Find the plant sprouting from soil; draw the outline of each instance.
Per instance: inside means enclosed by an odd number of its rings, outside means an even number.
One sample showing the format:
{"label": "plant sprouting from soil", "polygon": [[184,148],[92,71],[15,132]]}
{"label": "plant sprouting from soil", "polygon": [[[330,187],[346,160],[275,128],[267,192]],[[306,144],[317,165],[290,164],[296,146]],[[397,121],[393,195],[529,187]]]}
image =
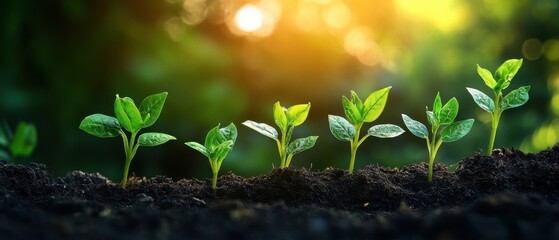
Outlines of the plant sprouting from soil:
{"label": "plant sprouting from soil", "polygon": [[384,124],[376,125],[370,128],[365,136],[360,139],[360,131],[364,123],[369,123],[375,121],[380,115],[384,109],[391,87],[386,87],[370,94],[364,102],[358,96],[354,91],[351,91],[351,100],[344,96],[342,98],[342,103],[346,119],[340,116],[332,115],[328,115],[329,126],[330,130],[336,139],[343,141],[350,141],[351,153],[349,169],[349,173],[353,172],[356,153],[358,148],[369,136],[373,136],[381,138],[392,138],[400,135],[405,132],[401,127],[391,124]]}
{"label": "plant sprouting from soil", "polygon": [[12,131],[5,120],[4,120],[2,125],[0,127],[0,160],[7,160],[11,161],[20,156],[24,157],[32,154],[36,146],[37,142],[37,131],[35,125],[31,123],[25,122],[19,122],[14,133]]}
{"label": "plant sprouting from soil", "polygon": [[420,138],[425,138],[429,154],[428,182],[432,182],[432,175],[434,160],[439,149],[443,142],[453,142],[462,138],[468,134],[474,122],[474,119],[469,119],[461,121],[454,121],[458,113],[459,105],[456,98],[451,99],[443,106],[440,95],[438,92],[433,105],[433,111],[429,111],[427,106],[426,109],[426,113],[428,122],[431,126],[431,135],[424,124],[421,123],[410,118],[409,116],[402,114],[403,120],[406,126],[412,134]]}
{"label": "plant sprouting from soil", "polygon": [[496,71],[493,76],[490,71],[479,66],[477,66],[477,71],[480,76],[488,87],[492,89],[495,97],[492,99],[481,91],[473,88],[467,88],[468,91],[472,96],[476,104],[480,106],[484,110],[490,113],[492,118],[490,138],[487,151],[487,155],[491,155],[496,135],[497,130],[502,113],[505,110],[521,106],[527,102],[529,98],[529,94],[530,86],[523,86],[503,96],[502,90],[506,89],[509,86],[512,79],[516,74],[524,61],[521,59],[511,59],[504,62]]}
{"label": "plant sprouting from soil", "polygon": [[237,136],[237,128],[232,122],[229,126],[222,128],[218,128],[221,126],[219,124],[208,132],[205,140],[204,145],[200,144],[196,142],[186,142],[185,144],[190,147],[198,151],[204,155],[208,158],[213,175],[212,182],[212,189],[216,189],[218,173],[220,168],[223,161],[232,150],[236,140]]}
{"label": "plant sprouting from soil", "polygon": [[281,133],[281,138],[275,128],[265,123],[259,123],[249,120],[242,123],[244,125],[267,137],[274,139],[276,141],[280,158],[280,168],[286,168],[290,165],[292,157],[296,154],[312,148],[317,140],[318,136],[312,136],[297,139],[291,142],[291,137],[295,127],[301,125],[306,119],[310,110],[311,104],[301,104],[292,106],[288,108],[281,107],[279,100],[273,107],[273,114],[275,122],[279,128]]}
{"label": "plant sprouting from soil", "polygon": [[[117,93],[114,105],[114,111],[117,118],[101,114],[93,114],[84,118],[80,124],[79,128],[90,134],[101,138],[105,138],[121,136],[123,140],[124,149],[126,157],[122,182],[122,187],[126,188],[128,178],[129,166],[136,153],[139,146],[157,146],[165,143],[170,140],[177,140],[172,136],[164,133],[152,132],[144,133],[136,137],[141,129],[149,127],[153,125],[159,117],[168,94],[167,92],[163,92],[146,97],[141,103],[138,110],[134,102],[131,98],[127,97],[121,98]],[[125,130],[131,133],[130,137],[123,131]]]}

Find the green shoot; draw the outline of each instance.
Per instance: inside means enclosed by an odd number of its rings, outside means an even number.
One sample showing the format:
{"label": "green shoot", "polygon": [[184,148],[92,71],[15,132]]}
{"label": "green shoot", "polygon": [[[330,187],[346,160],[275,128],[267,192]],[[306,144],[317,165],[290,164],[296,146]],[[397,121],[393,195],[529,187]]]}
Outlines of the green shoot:
{"label": "green shoot", "polygon": [[[159,117],[167,96],[167,92],[151,95],[145,98],[138,109],[131,98],[127,97],[121,98],[117,93],[114,105],[114,111],[117,118],[101,114],[93,114],[84,118],[80,124],[79,128],[90,134],[102,138],[122,136],[124,148],[126,158],[122,182],[122,187],[126,188],[128,177],[129,168],[139,146],[157,146],[165,143],[170,140],[176,140],[176,138],[167,134],[154,132],[144,133],[137,138],[138,134],[141,129],[149,127],[153,125]],[[124,130],[128,131],[132,134],[128,137]]]}
{"label": "green shoot", "polygon": [[472,96],[476,104],[486,111],[490,113],[492,118],[491,130],[487,152],[487,155],[491,155],[493,148],[500,119],[503,111],[512,108],[518,107],[523,105],[528,101],[530,86],[523,86],[503,96],[502,90],[506,89],[509,86],[512,79],[521,67],[523,60],[521,59],[511,59],[504,62],[496,71],[493,76],[490,71],[479,66],[477,66],[477,72],[484,81],[487,86],[493,90],[494,96],[494,100],[479,90],[472,88],[467,88],[468,91]]}
{"label": "green shoot", "polygon": [[291,138],[294,128],[302,124],[306,119],[310,110],[311,104],[301,104],[286,108],[282,107],[279,101],[274,104],[273,110],[273,114],[275,122],[278,126],[281,132],[281,138],[275,128],[265,123],[259,123],[249,120],[242,123],[244,125],[267,137],[274,139],[276,141],[280,158],[280,168],[286,168],[290,166],[291,160],[294,155],[309,149],[313,147],[318,137],[319,136],[312,136],[297,139],[291,142]]}
{"label": "green shoot", "polygon": [[431,126],[431,137],[425,125],[410,118],[409,116],[402,114],[403,120],[406,126],[412,134],[420,138],[425,138],[429,154],[428,182],[432,182],[432,174],[434,161],[438,151],[443,142],[453,142],[462,138],[468,134],[474,122],[474,119],[470,119],[454,122],[455,119],[458,113],[459,105],[456,98],[451,99],[443,106],[440,95],[438,92],[433,105],[433,111],[429,111],[426,106],[427,121]]}
{"label": "green shoot", "polygon": [[405,132],[401,127],[391,124],[386,124],[376,125],[370,128],[365,136],[360,139],[360,131],[364,123],[369,123],[375,121],[380,115],[384,109],[391,87],[386,87],[370,94],[364,103],[353,90],[351,93],[351,100],[344,96],[342,98],[343,107],[346,118],[334,115],[328,115],[329,129],[337,140],[350,142],[351,154],[349,169],[350,174],[353,172],[356,154],[358,147],[370,136],[374,136],[380,138],[392,138],[400,135]]}
{"label": "green shoot", "polygon": [[2,126],[0,126],[0,160],[7,160],[5,161],[13,160],[18,157],[23,156],[23,157],[28,156],[32,154],[36,146],[37,142],[37,131],[35,126],[31,123],[23,122],[19,122],[14,133],[12,131],[9,127],[6,121],[4,121]]}
{"label": "green shoot", "polygon": [[212,182],[212,189],[216,190],[217,183],[217,179],[219,170],[223,161],[232,150],[237,137],[237,128],[232,122],[230,125],[224,128],[215,127],[209,131],[206,137],[204,145],[202,145],[196,142],[186,142],[185,144],[190,147],[200,152],[208,158],[213,175]]}

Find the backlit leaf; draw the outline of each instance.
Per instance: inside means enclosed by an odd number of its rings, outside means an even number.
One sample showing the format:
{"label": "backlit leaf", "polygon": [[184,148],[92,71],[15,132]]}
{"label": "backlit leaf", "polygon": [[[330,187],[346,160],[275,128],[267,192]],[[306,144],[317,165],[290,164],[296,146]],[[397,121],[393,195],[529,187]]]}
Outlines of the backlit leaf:
{"label": "backlit leaf", "polygon": [[459,107],[459,105],[457,99],[453,97],[453,98],[448,101],[441,109],[439,117],[439,122],[440,126],[446,126],[451,124],[455,119],[458,113]]}
{"label": "backlit leaf", "polygon": [[311,103],[307,103],[309,104],[301,104],[292,106],[288,108],[287,113],[287,125],[289,126],[293,126],[293,127],[301,125],[306,119],[309,113],[311,105]]}
{"label": "backlit leaf", "polygon": [[420,138],[425,138],[426,140],[429,136],[429,135],[428,131],[424,124],[421,123],[412,119],[408,116],[402,113],[402,117],[404,122],[406,126],[412,134]]}
{"label": "backlit leaf", "polygon": [[393,138],[398,136],[404,133],[405,131],[400,127],[396,125],[392,124],[379,124],[381,125],[376,125],[372,127],[368,130],[368,134],[375,137],[382,138]]}
{"label": "backlit leaf", "polygon": [[377,119],[383,111],[386,104],[389,92],[392,87],[391,86],[376,91],[370,94],[367,98],[364,103],[363,112],[362,114],[363,122],[371,122]]}
{"label": "backlit leaf", "polygon": [[456,141],[462,138],[466,135],[468,134],[471,129],[474,122],[474,119],[469,119],[461,121],[455,122],[443,129],[441,133],[441,140],[444,142],[451,142]]}
{"label": "backlit leaf", "polygon": [[114,107],[115,114],[121,125],[127,130],[131,132],[138,132],[142,128],[143,124],[143,119],[139,111],[135,105],[132,99],[128,97],[122,98],[121,99],[117,93],[116,97]]}
{"label": "backlit leaf", "polygon": [[158,120],[168,94],[167,92],[163,92],[157,94],[151,95],[147,97],[141,102],[139,110],[141,115],[144,120],[147,118],[147,120],[143,122],[143,128],[151,126]]}
{"label": "backlit leaf", "polygon": [[342,104],[345,115],[347,119],[351,124],[356,125],[360,123],[361,123],[361,114],[358,108],[354,103],[344,96],[342,98]]}
{"label": "backlit leaf", "polygon": [[504,110],[521,106],[525,104],[529,99],[529,94],[530,86],[524,86],[512,91],[503,98],[500,104],[501,109]]}
{"label": "backlit leaf", "polygon": [[278,137],[278,132],[272,127],[264,123],[259,123],[249,120],[246,121],[242,123],[242,124],[254,130],[263,135],[273,139],[275,140],[279,140]]}
{"label": "backlit leaf", "polygon": [[516,74],[522,65],[523,61],[523,59],[511,59],[506,61],[496,70],[495,74],[495,78],[497,82],[497,88],[501,90],[505,89],[509,86],[512,79]]}
{"label": "backlit leaf", "polygon": [[479,75],[484,81],[486,85],[492,89],[494,89],[497,84],[496,80],[493,77],[490,71],[477,65],[477,71]]}
{"label": "backlit leaf", "polygon": [[336,139],[343,141],[352,141],[356,134],[356,130],[354,126],[344,118],[339,116],[331,115],[328,116],[329,126],[330,130]]}
{"label": "backlit leaf", "polygon": [[494,112],[494,101],[488,96],[482,92],[476,89],[472,88],[467,88],[468,92],[470,93],[474,100],[476,104],[486,111],[492,113]]}
{"label": "backlit leaf", "polygon": [[281,106],[279,101],[275,103],[273,107],[273,112],[274,120],[275,122],[282,132],[285,132],[287,129],[288,123],[286,113],[287,110]]}

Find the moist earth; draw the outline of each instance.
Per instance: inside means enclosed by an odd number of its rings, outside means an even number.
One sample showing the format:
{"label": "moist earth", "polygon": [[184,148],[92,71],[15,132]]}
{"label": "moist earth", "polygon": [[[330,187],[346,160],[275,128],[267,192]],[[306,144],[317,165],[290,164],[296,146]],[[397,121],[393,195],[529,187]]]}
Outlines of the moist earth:
{"label": "moist earth", "polygon": [[26,166],[0,162],[0,237],[4,239],[272,239],[531,239],[559,239],[559,145],[536,154],[526,154],[518,150],[498,149],[489,157],[478,153],[461,161],[455,172],[440,164],[435,165],[432,184],[426,181],[427,163],[414,164],[403,168],[390,168],[372,165],[351,174],[344,170],[330,168],[320,171],[312,171],[305,169],[275,169],[268,175],[245,178],[228,173],[220,177],[217,190],[212,190],[210,180],[203,181],[190,179],[173,180],[162,175],[151,179],[132,177],[126,190],[97,173],[72,172],[60,178],[50,176],[45,165],[32,163]]}

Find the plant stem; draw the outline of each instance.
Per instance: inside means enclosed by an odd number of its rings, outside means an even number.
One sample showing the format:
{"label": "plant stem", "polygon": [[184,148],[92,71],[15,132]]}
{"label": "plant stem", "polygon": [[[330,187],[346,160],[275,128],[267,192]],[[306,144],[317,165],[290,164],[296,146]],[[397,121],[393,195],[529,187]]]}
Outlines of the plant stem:
{"label": "plant stem", "polygon": [[133,132],[131,136],[129,142],[126,136],[122,131],[121,134],[123,136],[123,140],[125,143],[125,151],[126,159],[124,168],[122,184],[122,188],[125,189],[127,185],[129,168],[132,160],[139,146],[139,144],[134,145],[135,143],[135,138],[137,133]]}
{"label": "plant stem", "polygon": [[279,149],[281,162],[280,163],[280,168],[282,169],[286,167],[286,158],[285,154],[286,144],[285,142],[286,138],[286,131],[283,131],[282,129],[282,136],[280,145]]}
{"label": "plant stem", "polygon": [[216,170],[212,169],[213,178],[212,179],[212,189],[215,190],[217,185],[218,170]]}
{"label": "plant stem", "polygon": [[290,163],[293,156],[293,154],[289,154],[287,157],[286,162],[285,168],[286,166],[286,168],[290,166]]}
{"label": "plant stem", "polygon": [[494,112],[492,115],[492,122],[491,131],[488,148],[487,150],[487,154],[489,157],[492,153],[495,140],[496,136],[496,134],[500,119],[502,112],[502,111],[499,106],[500,102],[500,93],[496,93],[494,102],[495,107]]}
{"label": "plant stem", "polygon": [[356,132],[353,141],[350,142],[351,153],[349,169],[349,173],[352,174],[353,172],[355,162],[356,154],[358,148],[360,143],[359,142],[360,128],[361,130],[362,124],[359,124],[355,126]]}
{"label": "plant stem", "polygon": [[[433,169],[434,161],[436,157],[436,155],[442,143],[442,141],[440,138],[435,145],[434,143],[433,146],[433,147],[430,153],[429,161],[428,174],[428,182],[432,182]],[[433,136],[433,143],[435,142],[435,136]]]}

